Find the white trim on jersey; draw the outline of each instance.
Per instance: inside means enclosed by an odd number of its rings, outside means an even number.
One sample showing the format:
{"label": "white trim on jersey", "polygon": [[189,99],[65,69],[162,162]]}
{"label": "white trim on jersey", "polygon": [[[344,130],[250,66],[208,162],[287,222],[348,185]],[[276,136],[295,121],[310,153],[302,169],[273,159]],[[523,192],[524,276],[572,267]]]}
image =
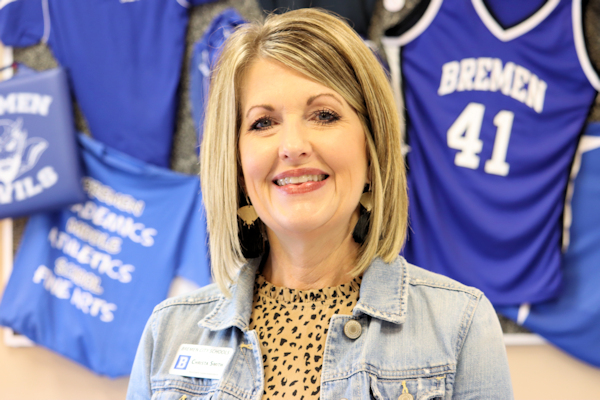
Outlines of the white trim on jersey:
{"label": "white trim on jersey", "polygon": [[41,40],[41,42],[45,44],[48,42],[50,34],[51,26],[51,22],[50,17],[48,0],[43,0],[42,3],[43,11],[44,29],[43,36]]}
{"label": "white trim on jersey", "polygon": [[[12,65],[14,61],[13,56],[12,47],[4,46],[0,43],[0,66],[5,67]],[[5,80],[12,78],[14,72],[13,68],[5,68],[0,74],[0,81]]]}
{"label": "white trim on jersey", "polygon": [[582,153],[583,153],[594,150],[600,148],[600,137],[596,136],[586,135],[582,135],[582,136],[579,143],[578,151]]}
{"label": "white trim on jersey", "polygon": [[525,322],[530,313],[530,307],[531,309],[530,303],[522,303],[519,308],[516,323],[519,325],[523,325]]}
{"label": "white trim on jersey", "polygon": [[441,6],[443,0],[432,0],[426,11],[416,24],[403,34],[397,37],[383,37],[381,40],[383,45],[392,46],[394,45],[399,46],[404,46],[413,40],[425,31],[425,30],[431,23],[437,14]]}
{"label": "white trim on jersey", "polygon": [[398,46],[392,46],[384,44],[383,48],[387,58],[390,71],[390,76],[393,93],[396,103],[398,114],[400,116],[402,116],[404,107],[403,101],[403,97],[401,91],[400,55],[400,50]]}
{"label": "white trim on jersey", "polygon": [[179,4],[183,7],[186,8],[190,8],[190,3],[188,1],[184,0],[176,0],[178,4]]}
{"label": "white trim on jersey", "polygon": [[590,83],[596,90],[600,90],[600,79],[591,63],[586,49],[582,23],[582,17],[581,0],[573,0],[572,5],[573,31],[576,51],[579,59],[580,64],[584,72]]}
{"label": "white trim on jersey", "polygon": [[579,173],[581,165],[582,157],[583,153],[600,148],[600,137],[596,136],[586,135],[585,134],[581,136],[573,161],[566,193],[565,198],[565,205],[563,211],[563,223],[562,252],[565,253],[570,245],[570,230],[572,223],[572,208],[571,206],[574,189],[574,182]]}
{"label": "white trim on jersey", "polygon": [[7,5],[17,0],[0,0],[0,9],[4,8]]}
{"label": "white trim on jersey", "polygon": [[556,7],[559,4],[560,0],[549,0],[537,11],[530,17],[515,26],[508,29],[502,28],[490,13],[482,0],[472,0],[472,3],[477,13],[482,21],[492,34],[500,40],[504,42],[510,41],[530,31],[542,22]]}

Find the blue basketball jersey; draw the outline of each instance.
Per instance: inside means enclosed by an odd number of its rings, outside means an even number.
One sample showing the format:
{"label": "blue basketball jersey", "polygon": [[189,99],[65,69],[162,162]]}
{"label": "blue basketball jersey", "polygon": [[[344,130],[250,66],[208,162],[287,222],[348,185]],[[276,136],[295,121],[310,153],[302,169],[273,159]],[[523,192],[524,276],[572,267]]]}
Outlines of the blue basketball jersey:
{"label": "blue basketball jersey", "polygon": [[410,262],[481,289],[496,306],[543,301],[556,296],[561,286],[561,219],[568,176],[577,142],[600,82],[586,54],[582,31],[581,4],[576,0],[548,0],[536,12],[510,28],[503,28],[488,10],[483,0],[431,0],[418,22],[404,33],[393,38],[394,28],[389,31],[384,45],[400,48],[400,66],[407,120],[410,215],[410,231],[404,254]]}
{"label": "blue basketball jersey", "polygon": [[36,214],[29,219],[14,264],[13,270],[0,304],[0,324],[11,328],[36,342],[85,366],[98,373],[113,377],[129,374],[143,328],[155,305],[166,298],[171,281],[176,274],[192,281],[201,286],[210,283],[210,275],[205,222],[203,217],[198,177],[180,174],[145,163],[112,149],[86,136],[79,136],[85,167],[83,186],[88,198],[84,202],[60,211]]}
{"label": "blue basketball jersey", "polygon": [[[593,123],[588,125],[580,145],[582,150],[580,168],[574,182],[571,204],[572,214],[569,245],[563,259],[564,281],[564,288],[559,297],[550,301],[532,305],[522,324],[531,331],[539,334],[553,344],[588,363],[600,367],[600,292],[597,287],[600,280],[600,123]],[[501,307],[497,310],[512,319],[517,320],[519,315],[519,307]]]}
{"label": "blue basketball jersey", "polygon": [[216,0],[108,0],[73,1],[53,0],[15,0],[0,2],[0,39],[5,45],[19,47],[33,45],[41,41],[48,44],[58,62],[69,72],[71,86],[94,137],[114,148],[147,162],[164,167],[169,167],[172,139],[175,127],[176,97],[184,51],[189,4],[201,4]]}

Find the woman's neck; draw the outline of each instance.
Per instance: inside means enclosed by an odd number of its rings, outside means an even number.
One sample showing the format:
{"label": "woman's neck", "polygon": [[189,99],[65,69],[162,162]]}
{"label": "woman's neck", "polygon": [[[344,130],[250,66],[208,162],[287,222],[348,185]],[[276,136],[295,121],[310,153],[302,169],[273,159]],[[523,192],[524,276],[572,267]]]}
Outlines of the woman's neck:
{"label": "woman's neck", "polygon": [[310,238],[287,238],[283,240],[272,232],[269,233],[270,252],[263,270],[263,274],[268,282],[276,286],[305,290],[337,286],[353,280],[350,271],[354,268],[359,246],[352,238],[352,232],[343,231],[332,235],[315,235]]}

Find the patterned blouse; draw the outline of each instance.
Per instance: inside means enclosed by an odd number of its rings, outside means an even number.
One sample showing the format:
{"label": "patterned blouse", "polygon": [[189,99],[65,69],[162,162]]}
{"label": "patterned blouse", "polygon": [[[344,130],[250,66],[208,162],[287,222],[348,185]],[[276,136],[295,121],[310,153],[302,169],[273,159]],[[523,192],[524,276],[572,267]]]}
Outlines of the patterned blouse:
{"label": "patterned blouse", "polygon": [[335,287],[312,290],[299,290],[273,286],[261,275],[257,275],[254,288],[253,307],[249,328],[257,331],[262,353],[265,381],[263,400],[284,398],[305,400],[319,398],[321,380],[322,358],[330,319],[335,314],[351,315],[352,311],[358,300],[361,278],[357,277],[351,282]]}

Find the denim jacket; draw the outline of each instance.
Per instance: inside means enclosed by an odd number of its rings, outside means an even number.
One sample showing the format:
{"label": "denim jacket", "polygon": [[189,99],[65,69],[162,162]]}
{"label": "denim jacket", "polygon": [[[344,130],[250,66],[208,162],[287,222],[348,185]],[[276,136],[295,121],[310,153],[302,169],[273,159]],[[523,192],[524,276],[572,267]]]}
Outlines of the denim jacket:
{"label": "denim jacket", "polygon": [[[489,301],[480,291],[408,264],[401,256],[388,264],[376,258],[363,275],[359,300],[351,315],[334,315],[331,320],[323,356],[320,396],[321,400],[340,399],[409,399],[407,392],[416,400],[435,399],[513,399],[506,353],[498,319]],[[228,399],[261,400],[264,385],[262,356],[256,332],[247,329],[251,315],[254,281],[259,262],[256,258],[241,269],[237,282],[231,287],[232,297],[227,299],[214,284],[182,297],[167,300],[156,307],[148,322],[139,345],[131,376],[127,399],[167,399],[171,400]],[[220,379],[192,378],[168,374],[181,344],[197,344],[235,349]],[[361,326],[350,338],[343,330],[349,320],[357,321]]]}

